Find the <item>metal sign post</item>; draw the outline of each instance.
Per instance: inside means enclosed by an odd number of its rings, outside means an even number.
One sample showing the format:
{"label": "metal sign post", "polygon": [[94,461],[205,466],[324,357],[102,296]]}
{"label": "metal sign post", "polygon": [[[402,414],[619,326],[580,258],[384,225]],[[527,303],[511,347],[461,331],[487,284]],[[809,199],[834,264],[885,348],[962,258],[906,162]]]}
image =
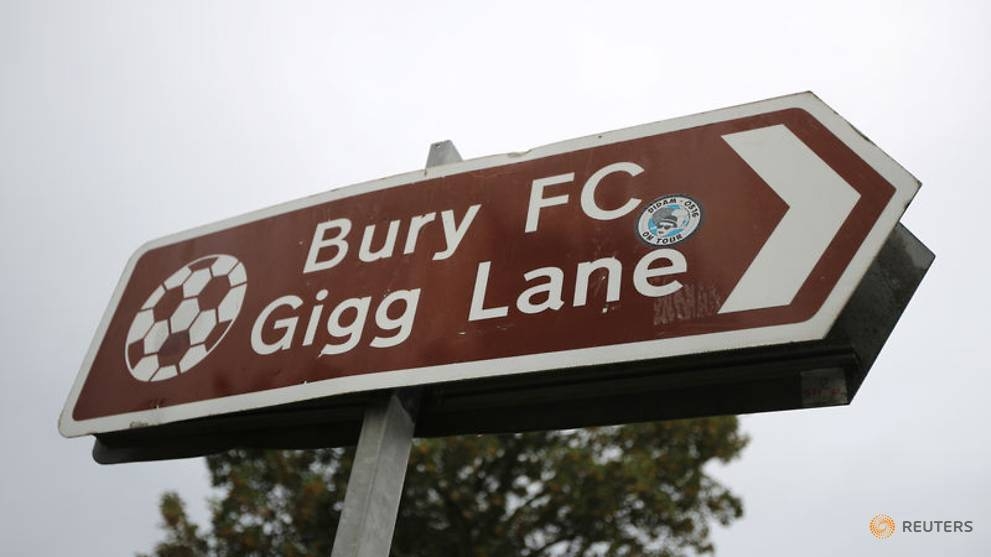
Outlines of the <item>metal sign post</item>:
{"label": "metal sign post", "polygon": [[[383,557],[388,556],[393,536],[414,430],[420,395],[419,389],[395,389],[384,402],[371,403],[365,413],[345,496],[345,500],[332,551],[332,557]],[[431,145],[426,164],[426,168],[461,161],[461,157],[451,141],[444,141]]]}
{"label": "metal sign post", "polygon": [[415,425],[415,411],[411,412],[400,400],[402,393],[397,389],[382,403],[370,405],[366,411],[346,491],[345,500],[332,551],[332,557],[383,557],[388,555],[394,531]]}

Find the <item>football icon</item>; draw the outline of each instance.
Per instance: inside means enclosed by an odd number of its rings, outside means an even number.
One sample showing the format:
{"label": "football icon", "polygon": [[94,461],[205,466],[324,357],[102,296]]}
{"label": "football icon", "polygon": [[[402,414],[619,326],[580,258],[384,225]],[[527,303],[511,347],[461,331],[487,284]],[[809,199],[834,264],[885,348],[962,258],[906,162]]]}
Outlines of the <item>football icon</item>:
{"label": "football icon", "polygon": [[141,381],[159,381],[169,379],[187,372],[204,359],[221,341],[238,315],[245,295],[247,275],[244,265],[231,255],[209,255],[197,259],[179,269],[156,287],[146,300],[132,321],[126,340],[125,360],[132,376]]}

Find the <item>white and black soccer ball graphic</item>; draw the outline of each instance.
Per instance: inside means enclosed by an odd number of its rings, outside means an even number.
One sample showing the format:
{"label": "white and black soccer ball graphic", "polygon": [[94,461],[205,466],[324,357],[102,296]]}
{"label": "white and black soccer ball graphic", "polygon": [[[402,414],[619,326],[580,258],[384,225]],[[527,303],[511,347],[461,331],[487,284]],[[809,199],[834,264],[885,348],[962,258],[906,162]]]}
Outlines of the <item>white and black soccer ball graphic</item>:
{"label": "white and black soccer ball graphic", "polygon": [[130,373],[139,381],[159,381],[169,379],[189,371],[215,348],[227,332],[239,313],[245,296],[247,275],[244,265],[231,255],[210,255],[199,258],[176,271],[154,290],[144,303],[132,322],[127,336],[125,358]]}

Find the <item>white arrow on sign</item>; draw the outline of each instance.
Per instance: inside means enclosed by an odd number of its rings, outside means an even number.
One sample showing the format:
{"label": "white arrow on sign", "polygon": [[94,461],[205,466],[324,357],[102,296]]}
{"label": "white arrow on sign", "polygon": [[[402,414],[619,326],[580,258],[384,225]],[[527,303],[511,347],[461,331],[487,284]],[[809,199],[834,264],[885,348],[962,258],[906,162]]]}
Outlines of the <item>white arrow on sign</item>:
{"label": "white arrow on sign", "polygon": [[854,189],[783,124],[721,136],[729,145],[768,185],[788,206],[787,211],[720,309],[719,314],[789,305],[852,210],[861,195]]}

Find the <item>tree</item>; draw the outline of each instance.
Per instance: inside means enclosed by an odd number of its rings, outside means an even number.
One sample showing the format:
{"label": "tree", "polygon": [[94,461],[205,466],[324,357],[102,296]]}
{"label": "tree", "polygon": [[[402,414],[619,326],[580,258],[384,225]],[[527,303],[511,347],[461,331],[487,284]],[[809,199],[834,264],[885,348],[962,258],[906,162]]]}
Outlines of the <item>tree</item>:
{"label": "tree", "polygon": [[[708,524],[713,520],[725,525],[742,515],[742,501],[706,473],[705,465],[713,460],[727,462],[737,457],[747,442],[734,416],[599,428],[493,436],[468,436],[419,440],[413,446],[392,552],[393,556],[532,556],[550,555],[671,556],[713,552]],[[306,451],[234,450],[206,458],[212,482],[218,493],[212,501],[212,528],[204,533],[189,521],[180,498],[174,492],[163,495],[160,507],[166,536],[154,549],[155,557],[306,555],[330,555],[354,449],[326,449]]]}

